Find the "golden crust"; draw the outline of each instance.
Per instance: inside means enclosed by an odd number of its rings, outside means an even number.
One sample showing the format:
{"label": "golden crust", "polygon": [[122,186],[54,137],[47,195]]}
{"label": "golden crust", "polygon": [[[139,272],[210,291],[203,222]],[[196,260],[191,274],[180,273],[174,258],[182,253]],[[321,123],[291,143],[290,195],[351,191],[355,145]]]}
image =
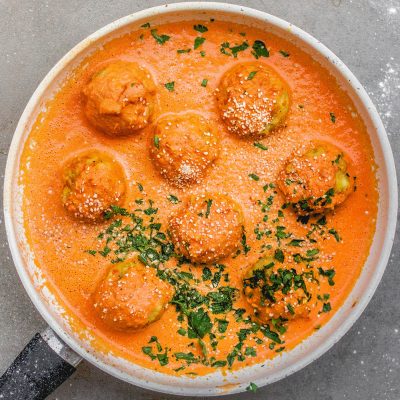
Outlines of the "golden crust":
{"label": "golden crust", "polygon": [[204,263],[209,264],[229,256],[238,248],[243,231],[243,214],[240,206],[231,198],[222,194],[216,193],[209,193],[205,194],[191,196],[188,201],[169,221],[169,228],[172,240],[175,246],[176,251],[195,263]]}
{"label": "golden crust", "polygon": [[117,330],[124,330],[128,331],[140,329],[155,321],[160,318],[172,296],[172,289],[167,283],[158,278],[155,269],[144,265],[136,260],[128,260],[111,266],[106,276],[100,283],[94,295],[94,307],[101,319],[110,327]]}
{"label": "golden crust", "polygon": [[286,162],[283,168],[279,173],[277,183],[279,188],[286,198],[287,202],[291,203],[295,209],[300,214],[320,213],[334,208],[344,202],[353,189],[348,171],[348,159],[339,148],[331,144],[320,141],[314,141],[310,145],[304,152],[298,151],[293,154]]}
{"label": "golden crust", "polygon": [[98,129],[111,136],[120,136],[129,135],[134,133],[150,124],[154,109],[156,88],[149,71],[135,63],[120,61],[109,64],[109,65],[93,75],[89,83],[84,87],[83,92],[85,99],[85,113],[90,123]]}
{"label": "golden crust", "polygon": [[150,145],[150,154],[154,165],[161,175],[177,187],[182,187],[191,184],[198,183],[204,176],[207,170],[214,162],[217,158],[220,150],[218,137],[203,116],[193,113],[188,113],[184,114],[173,114],[167,115],[158,120],[154,128],[154,132]]}
{"label": "golden crust", "polygon": [[287,85],[277,72],[268,65],[258,62],[252,62],[248,63],[241,63],[228,70],[223,76],[216,93],[217,103],[221,116],[229,131],[243,137],[267,135],[282,124],[289,110],[290,104],[290,91]]}
{"label": "golden crust", "polygon": [[111,205],[122,205],[124,198],[126,189],[125,178],[121,165],[107,154],[94,150],[77,156],[70,160],[64,168],[63,179],[63,189],[61,198],[63,205],[67,212],[76,218],[88,222],[95,222],[101,220],[105,212],[109,209]]}

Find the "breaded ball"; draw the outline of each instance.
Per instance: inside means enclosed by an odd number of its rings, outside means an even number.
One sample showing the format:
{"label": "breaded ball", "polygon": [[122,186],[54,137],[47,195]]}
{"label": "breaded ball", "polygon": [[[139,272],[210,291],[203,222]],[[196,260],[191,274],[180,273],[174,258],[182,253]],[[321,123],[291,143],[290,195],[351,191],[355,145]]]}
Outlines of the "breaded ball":
{"label": "breaded ball", "polygon": [[216,93],[217,102],[221,116],[229,131],[242,137],[259,136],[268,135],[276,128],[282,124],[288,112],[290,105],[290,101],[289,88],[281,76],[271,67],[265,64],[258,62],[249,62],[236,65],[230,69],[223,75]]}
{"label": "breaded ball", "polygon": [[259,259],[256,263],[248,269],[243,280],[243,292],[247,301],[253,309],[255,315],[260,321],[265,323],[272,319],[276,319],[280,318],[289,319],[307,317],[310,311],[309,303],[310,299],[305,282],[302,276],[296,273],[296,269],[290,269],[277,262],[272,256],[267,256]]}
{"label": "breaded ball", "polygon": [[217,136],[204,117],[194,113],[187,113],[183,114],[170,114],[159,119],[154,127],[154,133],[150,145],[150,152],[151,158],[156,169],[160,172],[162,176],[173,184],[178,187],[182,187],[186,185],[197,183],[202,179],[206,171],[214,162],[218,157],[220,148]]}
{"label": "breaded ball", "polygon": [[68,162],[64,169],[63,178],[62,203],[68,213],[78,219],[88,222],[94,222],[102,220],[105,211],[109,210],[112,205],[122,205],[126,189],[125,177],[121,165],[110,156],[104,153],[94,150],[78,155]]}
{"label": "breaded ball", "polygon": [[333,145],[325,142],[314,141],[304,153],[297,151],[289,158],[280,172],[278,178],[278,186],[286,198],[287,202],[291,203],[295,210],[300,214],[320,213],[332,209],[343,202],[353,190],[349,174],[347,170],[348,163],[344,154],[340,149]]}
{"label": "breaded ball", "polygon": [[120,136],[129,135],[134,133],[150,124],[154,108],[156,88],[149,71],[135,63],[122,61],[117,61],[107,66],[93,75],[89,83],[84,87],[83,92],[86,101],[85,106],[85,112],[90,123],[98,129],[111,136]]}
{"label": "breaded ball", "polygon": [[172,296],[172,289],[170,285],[159,278],[154,268],[146,266],[136,260],[128,260],[111,266],[105,278],[101,281],[94,294],[94,307],[101,319],[109,326],[114,329],[124,331],[128,331],[140,329],[157,320],[160,318]]}
{"label": "breaded ball", "polygon": [[229,197],[225,195],[217,193],[206,193],[208,194],[196,195],[191,196],[187,202],[169,221],[169,230],[172,241],[175,247],[175,251],[195,263],[201,263],[210,264],[231,255],[239,246],[243,232],[243,215],[242,210],[238,203]]}

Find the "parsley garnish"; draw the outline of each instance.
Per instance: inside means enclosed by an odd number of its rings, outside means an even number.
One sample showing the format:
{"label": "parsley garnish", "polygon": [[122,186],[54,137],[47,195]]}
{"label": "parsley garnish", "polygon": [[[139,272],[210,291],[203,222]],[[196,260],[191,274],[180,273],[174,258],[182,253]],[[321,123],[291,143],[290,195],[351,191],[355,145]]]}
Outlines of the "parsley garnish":
{"label": "parsley garnish", "polygon": [[201,85],[202,87],[206,87],[208,83],[208,79],[203,79]]}
{"label": "parsley garnish", "polygon": [[157,29],[152,29],[151,32],[151,34],[158,44],[162,45],[170,39],[170,36],[163,34],[158,36]]}
{"label": "parsley garnish", "polygon": [[328,278],[328,282],[330,286],[333,286],[335,284],[333,279],[335,275],[335,270],[333,269],[324,270],[320,267],[319,266],[318,270],[321,275],[326,277]]}
{"label": "parsley garnish", "polygon": [[256,393],[256,392],[258,388],[258,387],[255,383],[251,382],[250,382],[249,386],[246,387],[246,390],[250,392]]}
{"label": "parsley garnish", "polygon": [[230,56],[237,57],[237,53],[238,53],[245,50],[249,47],[249,45],[247,41],[246,41],[242,43],[242,44],[231,47],[229,42],[225,42],[221,44],[220,48],[220,52],[223,54]]}
{"label": "parsley garnish", "polygon": [[259,142],[254,142],[253,145],[258,148],[262,150],[268,150],[268,147],[263,144]]}
{"label": "parsley garnish", "polygon": [[206,39],[203,37],[196,37],[194,41],[194,50],[195,50],[203,44]]}
{"label": "parsley garnish", "polygon": [[251,71],[246,79],[247,80],[252,80],[257,73],[259,71],[252,71],[252,73]]}
{"label": "parsley garnish", "polygon": [[203,33],[208,31],[208,28],[206,26],[199,24],[193,26],[194,30],[199,31],[197,32]]}
{"label": "parsley garnish", "polygon": [[280,50],[279,52],[282,56],[286,58],[290,56],[290,53],[287,52],[283,50]]}
{"label": "parsley garnish", "polygon": [[260,40],[256,40],[253,45],[252,47],[253,51],[252,52],[253,56],[257,59],[261,57],[269,57],[269,52],[264,42]]}
{"label": "parsley garnish", "polygon": [[159,138],[156,134],[154,137],[154,145],[158,150],[159,148]]}
{"label": "parsley garnish", "polygon": [[167,196],[167,198],[172,204],[176,204],[180,202],[178,198],[179,197],[177,197],[174,195],[171,194]]}
{"label": "parsley garnish", "polygon": [[174,90],[174,88],[175,82],[173,81],[171,82],[169,82],[164,85],[167,90],[171,92],[175,91]]}
{"label": "parsley garnish", "polygon": [[209,200],[206,200],[207,207],[205,215],[206,219],[207,218],[209,217],[212,204],[213,200],[211,199],[207,199]]}
{"label": "parsley garnish", "polygon": [[249,178],[255,181],[259,181],[260,177],[259,179],[259,176],[253,173],[252,173],[247,176],[251,177]]}
{"label": "parsley garnish", "polygon": [[334,113],[332,112],[330,112],[330,118],[332,123],[335,123],[336,121],[336,117]]}

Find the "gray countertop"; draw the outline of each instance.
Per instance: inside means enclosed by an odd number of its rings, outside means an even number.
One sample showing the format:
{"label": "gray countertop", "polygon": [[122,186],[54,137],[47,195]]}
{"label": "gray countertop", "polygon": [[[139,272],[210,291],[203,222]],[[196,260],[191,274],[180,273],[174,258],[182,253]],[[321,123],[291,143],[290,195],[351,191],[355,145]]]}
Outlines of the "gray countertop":
{"label": "gray countertop", "polygon": [[[3,180],[8,147],[18,120],[33,91],[52,66],[73,46],[88,35],[111,21],[141,9],[163,3],[157,0],[137,1],[112,0],[106,1],[84,0],[0,0],[0,172]],[[256,394],[247,393],[228,397],[238,399],[302,399],[400,400],[400,394],[400,242],[398,234],[388,267],[378,290],[364,313],[345,337],[322,357],[301,371],[279,382],[259,390]],[[343,60],[359,79],[376,104],[387,130],[394,153],[398,171],[400,157],[400,0],[257,0],[230,1],[268,12],[296,24],[319,39]],[[0,256],[3,262],[0,271],[0,373],[4,370],[35,332],[45,327],[44,322],[29,300],[18,278],[10,256],[1,214],[0,219]],[[75,374],[52,395],[49,399],[165,399],[171,397],[131,386],[107,375],[84,361]]]}

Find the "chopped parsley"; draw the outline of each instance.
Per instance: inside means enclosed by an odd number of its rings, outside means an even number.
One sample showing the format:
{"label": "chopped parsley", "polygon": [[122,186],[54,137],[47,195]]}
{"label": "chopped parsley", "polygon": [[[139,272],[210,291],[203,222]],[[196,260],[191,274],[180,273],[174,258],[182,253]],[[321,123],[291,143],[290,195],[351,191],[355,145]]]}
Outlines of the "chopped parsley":
{"label": "chopped parsley", "polygon": [[269,148],[260,142],[254,142],[253,145],[258,148],[265,151],[265,150],[269,150],[267,149]]}
{"label": "chopped parsley", "polygon": [[250,382],[249,386],[246,387],[246,390],[253,393],[256,393],[258,389],[258,387],[255,383],[251,382]]}
{"label": "chopped parsley", "polygon": [[208,199],[207,201],[206,199],[206,204],[207,206],[205,216],[207,218],[209,217],[210,213],[213,200],[212,199]]}
{"label": "chopped parsley", "polygon": [[259,179],[259,176],[253,173],[252,173],[247,176],[251,177],[249,178],[255,181],[259,181],[260,177]]}
{"label": "chopped parsley", "polygon": [[332,123],[335,123],[336,121],[336,117],[334,113],[332,112],[330,112],[330,119]]}
{"label": "chopped parsley", "polygon": [[199,31],[197,32],[203,33],[208,31],[208,28],[206,26],[199,24],[193,26],[194,30]]}
{"label": "chopped parsley", "polygon": [[281,263],[283,263],[285,258],[284,259],[284,254],[282,250],[281,249],[277,249],[275,250],[274,259],[275,259]]}
{"label": "chopped parsley", "polygon": [[177,52],[178,54],[182,54],[191,52],[191,51],[190,47],[189,49],[178,49]]}
{"label": "chopped parsley", "polygon": [[221,44],[220,48],[220,52],[225,55],[230,56],[234,56],[232,57],[237,58],[237,54],[245,50],[249,47],[249,45],[247,41],[246,41],[242,43],[242,44],[230,47],[230,43],[229,42],[225,42]]}
{"label": "chopped parsley", "polygon": [[171,92],[175,91],[174,90],[175,83],[176,82],[172,81],[170,82],[169,82],[164,85],[167,90]]}
{"label": "chopped parsley", "polygon": [[148,22],[146,23],[142,25],[141,24],[141,28],[149,28],[150,27],[150,23]]}
{"label": "chopped parsley", "polygon": [[157,29],[152,29],[151,32],[151,34],[158,44],[162,45],[170,39],[170,36],[163,34],[158,36]]}
{"label": "chopped parsley", "polygon": [[324,303],[323,306],[322,311],[323,313],[327,313],[327,312],[331,311],[331,306],[330,302],[326,302],[328,303]]}
{"label": "chopped parsley", "polygon": [[203,37],[196,37],[194,41],[194,50],[195,50],[201,46],[205,41],[206,39]]}
{"label": "chopped parsley", "polygon": [[282,56],[286,58],[290,56],[290,53],[287,52],[283,50],[279,50],[279,52]]}
{"label": "chopped parsley", "polygon": [[159,148],[159,143],[160,139],[159,138],[157,135],[155,135],[153,140],[154,144],[154,145],[158,150]]}
{"label": "chopped parsley", "polygon": [[201,83],[202,88],[203,87],[206,87],[208,83],[208,79],[203,79]]}
{"label": "chopped parsley", "polygon": [[246,79],[247,80],[252,80],[254,78],[258,71],[253,71],[251,72],[250,72]]}
{"label": "chopped parsley", "polygon": [[338,233],[335,229],[332,228],[328,230],[329,233],[334,236],[335,240],[338,242],[342,241],[341,240],[341,239]]}
{"label": "chopped parsley", "polygon": [[336,270],[332,269],[325,270],[320,267],[319,266],[318,270],[320,274],[321,275],[328,278],[328,282],[330,286],[333,286],[335,284],[333,279],[335,275],[335,271]]}
{"label": "chopped parsley", "polygon": [[173,204],[177,204],[181,201],[174,195],[171,194],[167,196],[167,199]]}
{"label": "chopped parsley", "polygon": [[261,57],[269,57],[269,52],[264,42],[260,40],[256,40],[253,45],[252,47],[253,51],[252,52],[253,56],[257,59]]}

